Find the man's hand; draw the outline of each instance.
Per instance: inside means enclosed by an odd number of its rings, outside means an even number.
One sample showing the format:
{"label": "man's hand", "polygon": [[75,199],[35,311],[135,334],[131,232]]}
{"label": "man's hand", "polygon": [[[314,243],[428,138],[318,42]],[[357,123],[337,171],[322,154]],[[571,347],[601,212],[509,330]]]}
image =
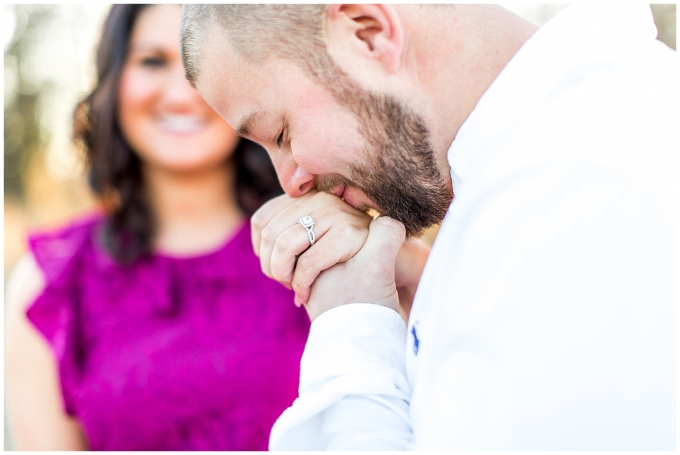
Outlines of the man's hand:
{"label": "man's hand", "polygon": [[371,222],[368,238],[359,252],[347,261],[336,265],[321,273],[314,282],[306,308],[312,321],[322,313],[338,306],[350,303],[371,303],[385,306],[399,312],[399,300],[395,278],[395,262],[398,254],[404,243],[405,230],[402,224],[388,217],[380,217]]}
{"label": "man's hand", "polygon": [[[309,298],[311,285],[321,272],[354,256],[361,248],[366,240],[371,217],[355,209],[337,196],[322,192],[313,191],[295,199],[285,195],[273,199],[262,206],[253,216],[251,221],[253,246],[256,254],[260,259],[263,272],[268,276],[295,290],[297,304],[305,304]],[[315,244],[311,246],[305,230],[297,221],[304,216],[311,216],[314,221]]]}

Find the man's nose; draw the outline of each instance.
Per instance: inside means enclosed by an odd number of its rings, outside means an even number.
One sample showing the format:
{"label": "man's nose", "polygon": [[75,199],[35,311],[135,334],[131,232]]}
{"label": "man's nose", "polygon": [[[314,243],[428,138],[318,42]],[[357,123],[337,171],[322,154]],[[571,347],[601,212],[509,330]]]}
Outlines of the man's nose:
{"label": "man's nose", "polygon": [[316,175],[309,173],[302,168],[290,156],[286,158],[275,160],[274,164],[282,187],[286,194],[292,197],[300,197],[313,189],[315,185]]}

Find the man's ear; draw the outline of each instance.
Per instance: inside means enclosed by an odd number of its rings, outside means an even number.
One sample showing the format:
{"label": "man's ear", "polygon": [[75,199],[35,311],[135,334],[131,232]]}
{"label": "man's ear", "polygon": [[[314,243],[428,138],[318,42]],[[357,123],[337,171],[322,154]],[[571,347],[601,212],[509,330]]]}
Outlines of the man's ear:
{"label": "man's ear", "polygon": [[329,48],[334,47],[352,52],[356,52],[365,57],[378,61],[389,73],[393,74],[397,72],[401,63],[401,55],[404,43],[404,34],[401,22],[395,10],[391,5],[345,4],[341,5],[330,5],[327,10],[327,27]]}

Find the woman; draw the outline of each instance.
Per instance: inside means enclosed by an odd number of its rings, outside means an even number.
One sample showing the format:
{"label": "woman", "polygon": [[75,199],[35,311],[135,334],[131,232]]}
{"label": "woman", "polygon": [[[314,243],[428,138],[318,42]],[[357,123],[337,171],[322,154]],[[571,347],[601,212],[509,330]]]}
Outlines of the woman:
{"label": "woman", "polygon": [[178,49],[180,5],[114,5],[109,14],[97,54],[98,82],[94,90],[76,109],[75,134],[87,152],[90,186],[102,202],[103,212],[72,221],[67,227],[30,236],[30,253],[19,263],[8,284],[6,388],[16,449],[71,450],[266,450],[272,423],[297,396],[299,363],[309,325],[305,312],[293,305],[293,293],[263,275],[252,249],[248,218],[259,204],[281,191],[264,150],[238,137],[185,80]]}

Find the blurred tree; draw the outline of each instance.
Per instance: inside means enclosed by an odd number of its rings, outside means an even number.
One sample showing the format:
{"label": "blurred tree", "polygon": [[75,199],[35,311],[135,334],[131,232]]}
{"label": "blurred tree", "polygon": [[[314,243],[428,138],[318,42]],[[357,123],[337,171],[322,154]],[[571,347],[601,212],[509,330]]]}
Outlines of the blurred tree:
{"label": "blurred tree", "polygon": [[14,15],[14,33],[4,52],[5,72],[4,131],[4,185],[5,197],[13,197],[23,199],[25,186],[23,180],[26,168],[31,158],[41,149],[45,147],[49,140],[45,130],[41,127],[38,115],[40,98],[48,92],[49,84],[28,74],[31,70],[31,59],[39,42],[34,38],[40,34],[35,32],[43,28],[54,18],[57,5],[4,5],[4,15]]}

